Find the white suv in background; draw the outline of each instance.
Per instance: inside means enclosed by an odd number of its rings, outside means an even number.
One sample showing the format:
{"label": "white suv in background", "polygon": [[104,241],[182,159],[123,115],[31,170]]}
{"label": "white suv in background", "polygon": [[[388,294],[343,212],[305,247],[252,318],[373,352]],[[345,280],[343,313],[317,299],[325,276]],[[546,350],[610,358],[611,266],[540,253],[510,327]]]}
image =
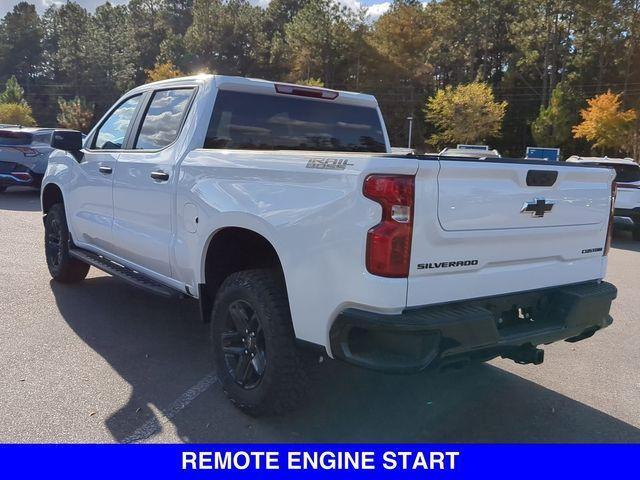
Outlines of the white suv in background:
{"label": "white suv in background", "polygon": [[606,166],[615,169],[616,173],[617,196],[615,202],[615,216],[631,218],[634,224],[633,237],[636,240],[640,240],[640,165],[630,158],[589,157],[581,157],[575,155],[567,158],[566,162],[571,162],[589,164],[595,164],[601,166]]}

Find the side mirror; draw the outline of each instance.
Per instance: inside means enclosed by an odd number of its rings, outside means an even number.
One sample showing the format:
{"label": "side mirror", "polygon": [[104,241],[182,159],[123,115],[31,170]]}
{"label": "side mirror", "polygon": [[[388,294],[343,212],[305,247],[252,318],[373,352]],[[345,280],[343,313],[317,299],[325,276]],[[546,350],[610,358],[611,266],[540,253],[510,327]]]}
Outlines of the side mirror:
{"label": "side mirror", "polygon": [[65,129],[54,130],[51,139],[51,146],[56,149],[63,150],[73,153],[79,152],[83,147],[83,136],[80,131]]}

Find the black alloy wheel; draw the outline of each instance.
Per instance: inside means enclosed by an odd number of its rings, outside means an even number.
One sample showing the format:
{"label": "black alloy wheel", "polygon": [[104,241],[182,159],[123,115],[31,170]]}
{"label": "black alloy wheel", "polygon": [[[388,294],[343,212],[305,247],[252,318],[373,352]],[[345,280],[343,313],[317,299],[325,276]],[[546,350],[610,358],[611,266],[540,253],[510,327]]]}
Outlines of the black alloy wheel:
{"label": "black alloy wheel", "polygon": [[211,331],[213,362],[223,390],[232,403],[246,413],[253,416],[279,414],[291,411],[298,405],[308,391],[308,376],[299,352],[292,323],[285,284],[282,272],[275,269],[253,269],[231,273],[217,290],[211,316]]}
{"label": "black alloy wheel", "polygon": [[75,283],[81,281],[86,277],[90,267],[89,265],[71,256],[69,252],[71,238],[66,221],[64,207],[61,203],[51,206],[45,217],[44,239],[45,247],[45,255],[49,271],[53,279],[62,283]]}
{"label": "black alloy wheel", "polygon": [[62,260],[63,244],[63,233],[62,226],[58,218],[52,218],[50,222],[48,222],[46,230],[45,247],[47,259],[50,265],[57,269],[60,265]]}
{"label": "black alloy wheel", "polygon": [[228,305],[224,331],[222,335],[222,350],[224,354],[226,368],[236,384],[245,389],[253,389],[262,381],[267,365],[266,346],[264,332],[259,316],[249,302],[245,300],[236,300]]}

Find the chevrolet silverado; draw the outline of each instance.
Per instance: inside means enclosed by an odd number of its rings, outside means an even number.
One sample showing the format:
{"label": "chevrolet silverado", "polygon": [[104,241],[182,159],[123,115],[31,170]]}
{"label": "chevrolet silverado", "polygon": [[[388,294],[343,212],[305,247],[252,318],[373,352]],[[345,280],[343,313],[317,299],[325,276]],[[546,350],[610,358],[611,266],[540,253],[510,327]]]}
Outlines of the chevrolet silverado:
{"label": "chevrolet silverado", "polygon": [[150,83],[128,92],[106,113],[83,142],[80,132],[56,129],[41,195],[47,264],[55,282],[80,282],[93,266],[160,295],[198,298],[203,319],[211,324],[212,360],[224,391],[237,406],[252,414],[280,413],[294,408],[307,390],[306,352],[315,349],[353,365],[391,372],[413,372],[428,368],[455,367],[500,356],[522,363],[541,363],[544,352],[538,346],[561,340],[579,341],[612,323],[609,311],[617,289],[604,281],[611,228],[614,172],[608,168],[501,158],[473,158],[435,155],[393,154],[377,101],[370,95],[236,77],[204,75]]}

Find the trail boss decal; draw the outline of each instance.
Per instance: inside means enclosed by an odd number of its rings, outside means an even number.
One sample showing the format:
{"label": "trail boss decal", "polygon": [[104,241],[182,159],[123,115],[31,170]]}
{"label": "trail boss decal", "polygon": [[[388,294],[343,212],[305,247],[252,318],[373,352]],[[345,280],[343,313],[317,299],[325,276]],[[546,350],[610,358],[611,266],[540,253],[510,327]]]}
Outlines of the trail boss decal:
{"label": "trail boss decal", "polygon": [[417,269],[429,269],[450,268],[470,266],[478,265],[478,260],[464,260],[462,261],[436,262],[432,263],[422,263],[417,265]]}
{"label": "trail boss decal", "polygon": [[353,166],[353,163],[349,163],[348,159],[321,158],[315,158],[308,161],[306,168],[322,169],[331,170],[345,170],[347,166]]}

